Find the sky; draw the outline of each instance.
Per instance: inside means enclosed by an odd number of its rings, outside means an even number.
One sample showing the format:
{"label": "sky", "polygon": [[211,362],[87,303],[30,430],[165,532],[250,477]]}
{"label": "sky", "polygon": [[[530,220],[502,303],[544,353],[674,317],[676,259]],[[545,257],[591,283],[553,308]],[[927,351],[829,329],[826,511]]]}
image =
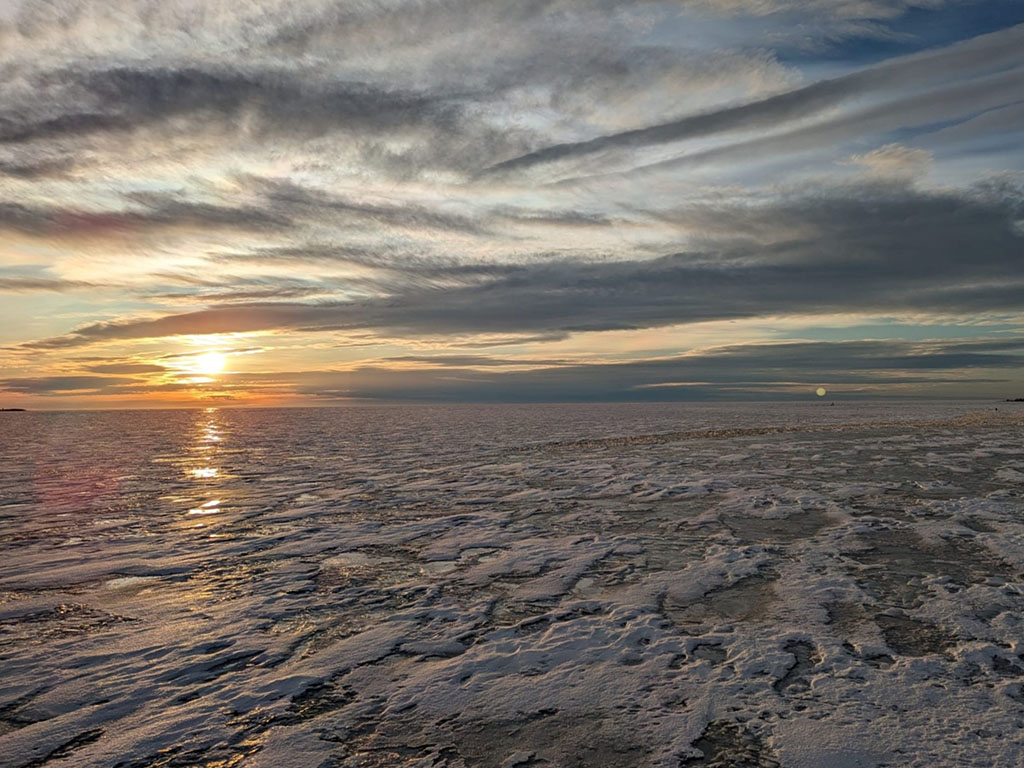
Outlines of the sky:
{"label": "sky", "polygon": [[768,399],[911,397],[999,399],[1024,396],[1024,4],[1017,0],[362,0],[0,0],[0,407],[85,408],[429,402],[602,401]]}

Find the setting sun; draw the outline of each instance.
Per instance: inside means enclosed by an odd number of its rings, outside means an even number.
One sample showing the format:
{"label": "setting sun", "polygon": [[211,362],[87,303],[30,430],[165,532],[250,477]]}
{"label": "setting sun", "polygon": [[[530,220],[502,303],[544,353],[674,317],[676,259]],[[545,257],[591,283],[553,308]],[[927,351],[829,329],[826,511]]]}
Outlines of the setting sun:
{"label": "setting sun", "polygon": [[193,370],[196,373],[206,375],[212,375],[220,373],[224,370],[226,363],[226,356],[217,352],[210,352],[201,355],[195,358]]}

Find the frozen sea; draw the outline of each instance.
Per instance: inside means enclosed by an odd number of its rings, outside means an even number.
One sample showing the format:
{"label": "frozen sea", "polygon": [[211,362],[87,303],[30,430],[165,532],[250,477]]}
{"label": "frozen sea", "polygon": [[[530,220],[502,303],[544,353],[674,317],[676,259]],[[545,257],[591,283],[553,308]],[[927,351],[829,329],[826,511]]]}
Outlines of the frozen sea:
{"label": "frozen sea", "polygon": [[0,768],[90,768],[593,767],[848,768],[1024,765],[1024,403],[836,403],[799,404],[442,406],[0,413]]}

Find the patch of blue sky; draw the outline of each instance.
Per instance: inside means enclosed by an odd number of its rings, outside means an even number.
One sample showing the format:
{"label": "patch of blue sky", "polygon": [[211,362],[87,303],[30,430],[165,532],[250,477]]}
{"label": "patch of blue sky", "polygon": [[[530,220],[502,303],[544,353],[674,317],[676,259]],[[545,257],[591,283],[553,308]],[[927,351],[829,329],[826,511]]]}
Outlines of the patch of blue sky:
{"label": "patch of blue sky", "polygon": [[1024,23],[1024,3],[1020,0],[974,0],[967,2],[954,3],[938,8],[913,8],[894,18],[872,25],[849,25],[837,28],[838,34],[825,45],[812,46],[800,45],[798,40],[789,41],[781,37],[775,51],[780,62],[801,68],[831,66],[862,67],[893,57],[945,46]]}
{"label": "patch of blue sky", "polygon": [[994,110],[989,110],[973,117],[968,121],[961,121],[934,131],[925,132],[907,139],[913,139],[923,146],[929,146],[937,148],[945,146],[977,146],[981,148],[995,146],[1009,146],[1019,153],[1022,145],[1021,138],[1024,133],[1024,101]]}
{"label": "patch of blue sky", "polygon": [[1024,143],[1024,101],[1017,103],[970,114],[954,120],[949,120],[922,126],[907,127],[890,132],[882,138],[885,143],[898,143],[931,151],[936,164],[936,181],[961,181],[980,171],[1024,171],[1024,152],[1020,151]]}
{"label": "patch of blue sky", "polygon": [[10,263],[0,266],[0,278],[31,279],[51,279],[54,277],[51,273],[48,265],[29,262],[21,263]]}
{"label": "patch of blue sky", "polygon": [[713,15],[687,10],[681,11],[676,8],[670,12],[664,11],[655,24],[651,25],[643,39],[646,44],[686,50],[715,50],[770,49],[774,47],[771,43],[790,25],[782,24],[777,16],[761,16],[743,15],[731,17],[723,15]]}
{"label": "patch of blue sky", "polygon": [[88,294],[75,291],[61,292],[34,292],[23,293],[4,293],[3,298],[5,317],[18,318],[17,322],[0,323],[0,345],[12,344],[34,337],[50,337],[70,326],[75,327],[109,320],[112,305],[120,313],[144,313],[158,309],[160,305],[151,302],[126,299],[120,294]]}
{"label": "patch of blue sky", "polygon": [[956,144],[939,144],[933,145],[927,141],[919,142],[916,146],[932,151],[934,156],[938,161],[952,163],[956,162],[963,163],[974,159],[990,165],[994,155],[999,157],[998,170],[1024,170],[1024,155],[1021,151],[1021,145],[1024,140],[1024,129],[1019,134],[989,137],[979,137],[968,142],[964,141]]}

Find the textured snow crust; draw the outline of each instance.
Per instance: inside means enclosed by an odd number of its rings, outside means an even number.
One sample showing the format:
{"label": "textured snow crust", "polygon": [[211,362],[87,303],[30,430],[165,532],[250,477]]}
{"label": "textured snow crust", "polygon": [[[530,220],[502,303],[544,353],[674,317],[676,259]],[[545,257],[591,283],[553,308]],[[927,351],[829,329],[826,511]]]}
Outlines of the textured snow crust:
{"label": "textured snow crust", "polygon": [[1024,758],[1024,407],[944,404],[815,405],[436,407],[0,415],[0,768],[95,768],[445,766],[744,767],[1016,766]]}

